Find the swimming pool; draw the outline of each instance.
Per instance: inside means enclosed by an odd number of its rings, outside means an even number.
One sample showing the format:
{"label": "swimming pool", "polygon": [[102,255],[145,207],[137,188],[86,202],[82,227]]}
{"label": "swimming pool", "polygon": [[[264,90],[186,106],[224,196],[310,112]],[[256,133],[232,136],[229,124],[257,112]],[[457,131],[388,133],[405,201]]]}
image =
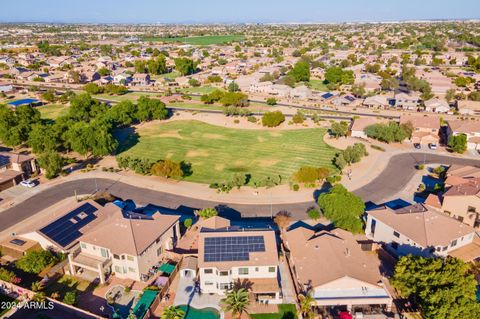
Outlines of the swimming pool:
{"label": "swimming pool", "polygon": [[216,309],[212,308],[208,308],[198,309],[184,305],[182,305],[178,307],[184,311],[185,311],[185,315],[184,319],[219,319],[220,317],[219,313]]}

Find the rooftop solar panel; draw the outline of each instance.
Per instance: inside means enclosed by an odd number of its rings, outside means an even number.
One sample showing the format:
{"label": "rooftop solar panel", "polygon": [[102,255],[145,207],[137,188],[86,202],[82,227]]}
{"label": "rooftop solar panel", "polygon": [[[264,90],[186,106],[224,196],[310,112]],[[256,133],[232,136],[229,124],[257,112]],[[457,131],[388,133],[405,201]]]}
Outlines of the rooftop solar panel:
{"label": "rooftop solar panel", "polygon": [[231,237],[211,237],[205,238],[204,245],[204,258],[205,262],[242,261],[248,261],[250,252],[265,252],[264,236],[233,236]]}
{"label": "rooftop solar panel", "polygon": [[81,236],[83,234],[79,231],[82,228],[97,218],[98,217],[94,214],[97,210],[96,207],[89,203],[86,203],[51,223],[40,230],[41,233],[50,238],[61,246],[66,247]]}

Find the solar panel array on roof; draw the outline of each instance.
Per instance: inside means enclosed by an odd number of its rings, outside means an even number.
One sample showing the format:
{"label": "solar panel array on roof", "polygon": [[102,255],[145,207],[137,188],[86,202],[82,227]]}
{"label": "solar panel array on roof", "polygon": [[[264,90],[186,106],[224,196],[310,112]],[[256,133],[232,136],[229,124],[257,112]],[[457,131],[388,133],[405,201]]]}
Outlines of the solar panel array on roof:
{"label": "solar panel array on roof", "polygon": [[250,252],[265,252],[264,236],[233,236],[231,237],[211,237],[205,238],[204,247],[204,258],[205,262],[214,262],[237,261],[248,261]]}
{"label": "solar panel array on roof", "polygon": [[98,217],[94,214],[97,210],[96,207],[89,203],[86,203],[51,223],[40,230],[41,233],[50,238],[61,246],[66,247],[81,236],[82,236],[80,229],[97,218]]}
{"label": "solar panel array on roof", "polygon": [[10,164],[10,157],[5,155],[0,155],[0,167],[6,166],[6,165]]}

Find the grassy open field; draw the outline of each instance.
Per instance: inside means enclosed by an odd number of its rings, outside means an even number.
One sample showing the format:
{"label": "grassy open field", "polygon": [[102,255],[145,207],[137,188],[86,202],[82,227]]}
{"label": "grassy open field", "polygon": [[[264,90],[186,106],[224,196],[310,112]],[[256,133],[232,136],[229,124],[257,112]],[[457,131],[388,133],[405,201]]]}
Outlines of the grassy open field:
{"label": "grassy open field", "polygon": [[138,129],[139,138],[138,143],[122,153],[124,155],[155,160],[168,159],[191,162],[193,173],[184,180],[204,183],[225,182],[230,180],[236,173],[251,174],[252,180],[256,180],[281,175],[284,182],[301,166],[323,166],[333,168],[331,161],[337,151],[323,142],[323,137],[326,131],[321,128],[278,131],[264,130],[230,129],[212,125],[197,121],[176,121],[165,123],[160,123]]}
{"label": "grassy open field", "polygon": [[324,92],[328,92],[329,90],[322,80],[314,79],[312,79],[309,81],[310,87],[313,90],[315,90]]}
{"label": "grassy open field", "polygon": [[57,104],[47,104],[49,105],[45,105],[37,107],[37,108],[41,115],[41,118],[46,119],[54,120],[60,116],[66,114],[68,107],[67,105]]}
{"label": "grassy open field", "polygon": [[157,37],[147,37],[142,40],[150,42],[181,43],[195,45],[199,45],[203,46],[217,44],[223,44],[229,42],[240,41],[244,40],[244,36],[240,35],[214,35],[212,36],[206,36],[184,37],[175,37],[171,38]]}

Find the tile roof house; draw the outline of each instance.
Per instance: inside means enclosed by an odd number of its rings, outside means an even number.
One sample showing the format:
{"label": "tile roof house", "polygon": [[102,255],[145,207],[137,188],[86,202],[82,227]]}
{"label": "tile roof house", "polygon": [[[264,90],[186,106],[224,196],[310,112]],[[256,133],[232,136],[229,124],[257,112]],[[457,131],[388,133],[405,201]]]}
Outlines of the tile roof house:
{"label": "tile roof house", "polygon": [[400,118],[400,124],[404,124],[411,123],[414,129],[411,139],[411,143],[424,145],[433,144],[438,144],[440,139],[439,137],[440,123],[440,117],[432,115],[427,116],[417,115],[402,115]]}
{"label": "tile roof house", "polygon": [[461,101],[457,101],[457,107],[459,114],[464,115],[479,115],[480,113],[480,101],[460,100]]}
{"label": "tile roof house", "polygon": [[403,93],[396,94],[395,97],[395,106],[401,108],[405,110],[417,110],[418,107],[420,103],[420,97],[416,94],[408,94],[401,92]]}
{"label": "tile roof house", "polygon": [[211,293],[224,295],[226,290],[231,289],[236,282],[248,282],[251,287],[251,292],[256,300],[271,303],[281,303],[280,290],[278,275],[278,250],[274,231],[270,229],[250,229],[231,226],[228,220],[218,217],[213,217],[205,221],[201,221],[198,243],[198,264],[200,280],[200,286],[202,293]]}
{"label": "tile roof house", "polygon": [[379,119],[371,117],[361,117],[354,120],[350,128],[351,134],[352,137],[367,138],[367,136],[364,131],[366,127],[370,126],[371,125],[382,123],[386,123],[389,121],[385,119]]}
{"label": "tile roof house", "polygon": [[454,120],[448,121],[447,136],[463,134],[467,136],[467,149],[476,150],[480,150],[480,122],[477,118],[477,120]]}
{"label": "tile roof house", "polygon": [[284,239],[290,266],[296,284],[302,292],[310,291],[317,307],[339,306],[346,306],[350,311],[353,306],[378,305],[386,306],[388,311],[392,304],[392,298],[382,282],[383,278],[379,271],[380,263],[375,253],[363,251],[355,236],[349,232],[339,229],[335,229],[331,231],[317,231],[301,226],[290,230],[285,234]]}
{"label": "tile roof house", "polygon": [[436,98],[432,98],[432,99],[425,101],[424,100],[425,111],[429,112],[442,113],[446,113],[450,112],[450,107],[448,103],[444,100],[443,100]]}
{"label": "tile roof house", "polygon": [[107,274],[114,272],[116,277],[141,281],[147,280],[152,274],[152,268],[161,262],[164,257],[164,251],[173,249],[180,235],[179,222],[179,217],[172,215],[164,215],[157,212],[150,216],[125,211],[113,204],[107,204],[104,209],[109,211],[108,217],[98,224],[90,231],[79,238],[80,248],[69,255],[70,274],[77,275],[81,272],[89,271],[94,273],[103,282]]}
{"label": "tile roof house", "polygon": [[373,95],[375,96],[371,96],[364,99],[363,104],[364,105],[368,107],[383,108],[385,108],[389,106],[389,103],[387,97],[383,95]]}
{"label": "tile roof house", "polygon": [[35,159],[31,156],[17,153],[7,152],[0,152],[0,191],[7,189],[17,184],[24,179],[30,177],[34,173],[39,172],[39,167],[38,167]]}
{"label": "tile roof house", "polygon": [[455,219],[433,208],[420,204],[416,204],[394,210],[386,206],[366,212],[367,216],[367,221],[365,230],[367,237],[377,242],[385,245],[385,247],[397,255],[406,255],[410,254],[424,256],[428,257],[433,256],[446,256],[451,252],[472,242],[476,231],[471,226],[466,225]]}

